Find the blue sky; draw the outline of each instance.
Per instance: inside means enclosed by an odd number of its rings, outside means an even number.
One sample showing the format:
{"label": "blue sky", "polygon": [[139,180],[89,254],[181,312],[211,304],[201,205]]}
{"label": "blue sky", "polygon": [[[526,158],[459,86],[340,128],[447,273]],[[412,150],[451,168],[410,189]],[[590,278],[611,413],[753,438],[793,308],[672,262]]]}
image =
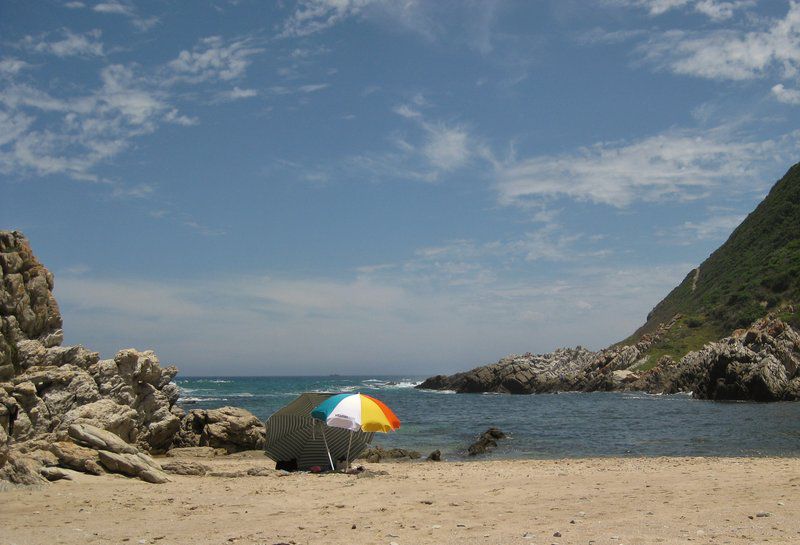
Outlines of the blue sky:
{"label": "blue sky", "polygon": [[0,227],[24,230],[41,260],[54,272],[68,343],[82,343],[110,356],[120,347],[154,348],[164,362],[177,364],[185,374],[437,373],[469,368],[512,353],[549,351],[565,344],[601,348],[628,335],[663,296],[722,242],[800,155],[800,3],[739,0],[638,0],[478,2],[348,0],[165,2],[3,0],[0,4]]}

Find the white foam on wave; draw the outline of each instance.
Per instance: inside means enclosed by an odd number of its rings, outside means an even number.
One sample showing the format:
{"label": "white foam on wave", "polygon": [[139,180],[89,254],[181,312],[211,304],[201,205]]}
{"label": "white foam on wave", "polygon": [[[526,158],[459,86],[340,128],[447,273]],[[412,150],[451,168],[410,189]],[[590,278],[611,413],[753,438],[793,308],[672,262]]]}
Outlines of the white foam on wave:
{"label": "white foam on wave", "polygon": [[227,398],[211,397],[204,398],[196,397],[181,397],[178,402],[187,403],[195,403],[213,401],[227,401]]}

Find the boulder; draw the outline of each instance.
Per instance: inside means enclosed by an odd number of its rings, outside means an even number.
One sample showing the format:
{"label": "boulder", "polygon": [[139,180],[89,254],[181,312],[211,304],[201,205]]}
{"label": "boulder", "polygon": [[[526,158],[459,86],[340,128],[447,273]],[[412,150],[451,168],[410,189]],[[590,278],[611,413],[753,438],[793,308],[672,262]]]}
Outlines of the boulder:
{"label": "boulder", "polygon": [[133,477],[137,477],[144,481],[156,484],[169,483],[169,479],[158,464],[151,458],[137,451],[135,454],[127,453],[118,453],[101,450],[98,452],[101,464],[109,471],[122,474]]}
{"label": "boulder", "polygon": [[497,441],[506,437],[506,434],[497,428],[491,427],[481,434],[477,440],[468,447],[468,453],[470,456],[474,456],[485,453],[497,447]]}
{"label": "boulder", "polygon": [[87,424],[74,424],[69,427],[68,433],[70,437],[79,444],[98,450],[106,451],[123,454],[137,454],[138,450],[113,433],[107,431]]}
{"label": "boulder", "polygon": [[426,459],[427,461],[431,461],[436,462],[441,461],[441,451],[438,449],[429,454]]}
{"label": "boulder", "polygon": [[173,446],[180,447],[207,446],[225,449],[229,454],[246,450],[258,450],[263,448],[266,436],[264,424],[260,420],[247,410],[235,407],[223,407],[219,409],[205,410],[192,410],[186,415],[181,423],[180,429],[173,442]]}
{"label": "boulder", "polygon": [[201,476],[206,474],[211,469],[207,466],[198,462],[183,460],[172,460],[161,465],[163,471],[170,474],[185,475],[190,475]]}
{"label": "boulder", "polygon": [[186,457],[209,458],[228,454],[226,449],[216,448],[206,446],[201,447],[183,447],[170,449],[166,454],[167,457]]}

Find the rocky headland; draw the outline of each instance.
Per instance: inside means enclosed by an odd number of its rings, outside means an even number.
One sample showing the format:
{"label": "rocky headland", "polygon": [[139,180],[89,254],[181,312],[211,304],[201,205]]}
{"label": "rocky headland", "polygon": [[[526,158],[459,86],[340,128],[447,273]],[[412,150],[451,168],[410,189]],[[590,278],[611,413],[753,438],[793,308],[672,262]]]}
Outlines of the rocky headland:
{"label": "rocky headland", "polygon": [[38,484],[69,476],[69,470],[95,474],[111,472],[140,478],[149,482],[166,482],[168,478],[151,454],[163,454],[175,448],[210,447],[228,453],[262,447],[264,439],[264,426],[256,417],[243,409],[228,407],[212,410],[193,410],[186,414],[177,404],[180,390],[173,380],[179,371],[175,366],[162,366],[155,353],[128,348],[121,350],[111,359],[100,359],[100,354],[81,346],[63,346],[62,318],[53,291],[54,277],[35,257],[26,238],[17,231],[0,231],[0,481],[22,484]]}
{"label": "rocky headland", "polygon": [[491,364],[453,375],[439,375],[429,378],[416,387],[421,389],[452,390],[461,393],[493,392],[498,393],[523,394],[574,391],[644,391],[650,393],[668,393],[691,392],[695,398],[718,400],[742,400],[765,401],[800,400],[800,333],[778,318],[768,316],[755,322],[748,328],[734,331],[731,336],[707,344],[700,350],[691,352],[678,361],[664,355],[650,370],[640,370],[647,362],[647,349],[663,335],[680,317],[676,316],[671,323],[665,324],[653,335],[646,335],[635,345],[615,346],[594,353],[578,346],[574,349],[560,349],[548,354],[511,355]]}

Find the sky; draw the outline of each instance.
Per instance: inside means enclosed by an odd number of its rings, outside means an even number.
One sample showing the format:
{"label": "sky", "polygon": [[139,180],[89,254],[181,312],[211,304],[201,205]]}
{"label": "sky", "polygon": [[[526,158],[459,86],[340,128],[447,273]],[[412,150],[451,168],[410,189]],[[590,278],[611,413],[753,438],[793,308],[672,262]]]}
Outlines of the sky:
{"label": "sky", "polygon": [[23,230],[40,260],[54,273],[67,344],[84,344],[110,358],[120,348],[154,349],[164,364],[176,364],[184,375],[433,374],[468,369],[511,353],[542,352],[577,344],[596,350],[622,339],[644,322],[647,312],[726,239],[800,155],[800,2],[735,0],[460,1],[370,0],[229,1],[193,2],[0,0],[0,228]]}

